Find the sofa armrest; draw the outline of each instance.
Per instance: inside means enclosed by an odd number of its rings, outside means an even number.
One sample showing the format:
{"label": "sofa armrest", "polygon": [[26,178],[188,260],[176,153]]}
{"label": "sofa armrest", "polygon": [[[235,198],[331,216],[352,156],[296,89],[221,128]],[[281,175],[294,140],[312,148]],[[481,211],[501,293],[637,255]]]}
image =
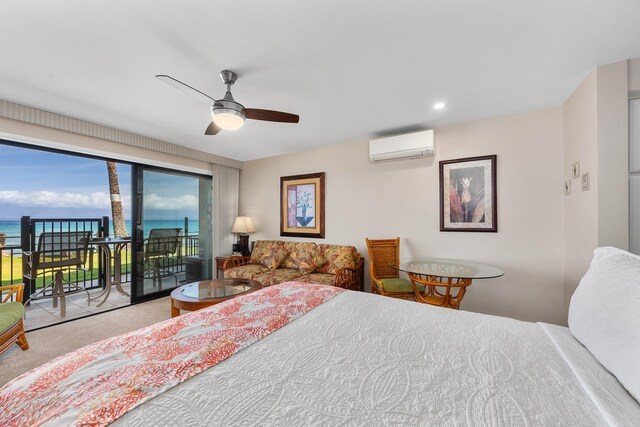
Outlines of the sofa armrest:
{"label": "sofa armrest", "polygon": [[354,268],[349,268],[345,267],[338,270],[335,280],[335,286],[356,291],[363,291],[363,279],[364,275],[363,268],[364,261],[362,256]]}
{"label": "sofa armrest", "polygon": [[236,267],[238,267],[250,264],[251,257],[245,256],[230,256],[225,262],[223,266],[223,271]]}
{"label": "sofa armrest", "polygon": [[370,273],[371,281],[372,293],[376,294],[385,295],[385,292],[383,284],[380,280],[375,277],[374,259],[370,259]]}

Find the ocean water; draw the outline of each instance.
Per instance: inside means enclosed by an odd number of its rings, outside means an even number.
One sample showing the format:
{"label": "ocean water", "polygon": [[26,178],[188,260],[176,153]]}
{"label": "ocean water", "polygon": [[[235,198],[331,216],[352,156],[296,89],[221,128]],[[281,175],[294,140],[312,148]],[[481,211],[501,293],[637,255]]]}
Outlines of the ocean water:
{"label": "ocean water", "polygon": [[[0,234],[6,234],[6,245],[20,245],[20,220],[0,220]],[[146,220],[143,225],[144,233],[144,238],[147,238],[150,230],[154,228],[182,228],[184,233],[185,223],[184,219],[179,220]],[[197,233],[199,228],[199,220],[189,219],[188,224],[189,234]],[[56,223],[53,231],[67,231],[64,222],[61,229],[58,227],[61,225]],[[125,225],[130,235],[132,227],[131,221],[126,220]],[[114,236],[113,224],[110,218],[110,236]],[[74,223],[71,230],[75,230],[76,228]],[[89,224],[88,222],[85,229],[89,230]],[[36,229],[37,233],[43,231]],[[82,230],[82,225],[77,229]],[[52,231],[49,227],[46,231]]]}

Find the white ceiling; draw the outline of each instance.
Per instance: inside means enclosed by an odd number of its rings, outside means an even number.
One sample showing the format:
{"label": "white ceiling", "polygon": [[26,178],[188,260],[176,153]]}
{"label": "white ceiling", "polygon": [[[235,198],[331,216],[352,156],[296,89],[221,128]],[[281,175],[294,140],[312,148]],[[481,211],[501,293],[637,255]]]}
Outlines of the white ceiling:
{"label": "white ceiling", "polygon": [[[338,0],[206,1],[112,0],[108,1],[64,0],[4,1],[0,10],[0,98],[64,114],[240,160],[247,160],[370,138],[382,134],[414,128],[431,128],[469,120],[560,105],[594,66],[640,56],[640,0],[424,0],[404,1]],[[218,72],[226,67],[240,74],[232,93],[246,107],[273,109],[300,114],[300,125],[248,121],[238,132],[224,131],[216,136],[202,135],[210,120],[209,106],[153,78],[157,74],[169,74],[219,99],[225,93]],[[431,105],[438,100],[448,103],[444,110],[434,111]]]}

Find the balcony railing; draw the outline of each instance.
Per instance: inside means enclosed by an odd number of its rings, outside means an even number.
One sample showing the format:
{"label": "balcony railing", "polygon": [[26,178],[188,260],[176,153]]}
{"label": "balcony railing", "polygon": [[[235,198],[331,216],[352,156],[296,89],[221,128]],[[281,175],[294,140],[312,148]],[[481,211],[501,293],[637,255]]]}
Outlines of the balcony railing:
{"label": "balcony railing", "polygon": [[[0,284],[6,284],[25,283],[25,299],[37,290],[54,280],[55,268],[40,271],[33,281],[24,274],[29,271],[23,252],[37,250],[39,236],[43,233],[63,233],[90,232],[94,238],[106,238],[109,234],[109,217],[95,218],[35,219],[24,216],[21,220],[21,236],[0,235],[0,252],[1,256],[0,271]],[[79,284],[86,289],[93,289],[105,286],[105,268],[107,264],[103,257],[104,255],[94,247],[90,245],[85,264],[79,269],[68,269],[62,272],[65,283]],[[176,274],[185,273],[187,257],[198,256],[199,252],[199,235],[188,234],[188,225],[184,229],[185,234],[180,236],[180,244],[176,253],[161,260],[162,267]],[[122,283],[130,282],[132,273],[132,252],[134,245],[130,244],[122,249],[121,258],[121,265]],[[188,224],[188,218],[184,222]]]}
{"label": "balcony railing", "polygon": [[[0,240],[0,255],[1,259],[0,268],[0,276],[1,280],[0,285],[4,285],[22,283],[21,246],[18,244],[6,244]],[[19,236],[5,236],[7,240],[12,240],[19,239]]]}

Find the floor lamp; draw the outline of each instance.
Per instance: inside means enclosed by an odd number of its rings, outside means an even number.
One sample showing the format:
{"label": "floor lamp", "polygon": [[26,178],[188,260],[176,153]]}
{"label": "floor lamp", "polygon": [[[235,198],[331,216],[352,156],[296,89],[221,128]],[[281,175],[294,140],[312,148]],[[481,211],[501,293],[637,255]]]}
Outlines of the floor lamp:
{"label": "floor lamp", "polygon": [[238,242],[240,246],[240,250],[243,256],[249,256],[251,252],[250,253],[249,246],[249,233],[252,233],[256,231],[255,227],[252,220],[250,216],[238,216],[235,220],[231,232],[238,234]]}

